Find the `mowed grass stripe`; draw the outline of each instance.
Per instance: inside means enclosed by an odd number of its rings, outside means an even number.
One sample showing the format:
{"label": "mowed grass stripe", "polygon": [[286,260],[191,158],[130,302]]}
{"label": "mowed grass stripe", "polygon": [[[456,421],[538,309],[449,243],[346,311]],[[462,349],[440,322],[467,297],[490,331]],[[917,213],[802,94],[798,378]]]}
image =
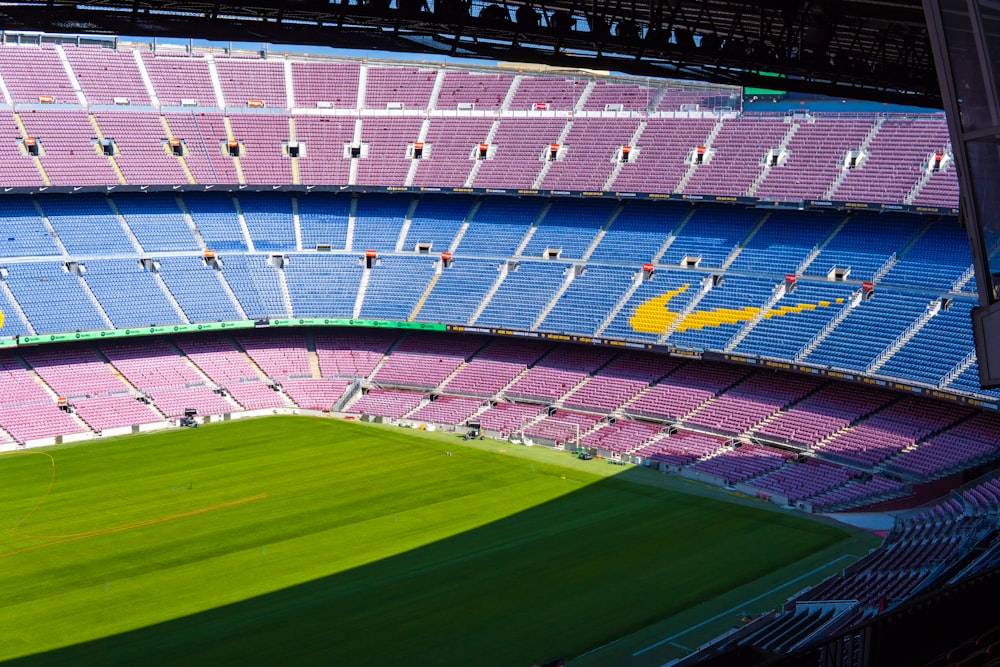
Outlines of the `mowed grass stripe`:
{"label": "mowed grass stripe", "polygon": [[[411,432],[301,417],[275,417],[48,450],[56,459],[57,478],[51,495],[19,531],[27,535],[50,531],[78,532],[179,514],[265,493],[266,498],[0,559],[0,658],[13,658],[63,648],[25,661],[70,664],[146,663],[447,664],[463,661],[500,665],[523,664],[576,654],[678,612],[837,543],[847,533],[817,522],[628,482],[628,471],[613,478],[415,436]],[[49,482],[42,456],[0,457],[1,553],[41,542],[10,533],[17,516],[35,503]]]}

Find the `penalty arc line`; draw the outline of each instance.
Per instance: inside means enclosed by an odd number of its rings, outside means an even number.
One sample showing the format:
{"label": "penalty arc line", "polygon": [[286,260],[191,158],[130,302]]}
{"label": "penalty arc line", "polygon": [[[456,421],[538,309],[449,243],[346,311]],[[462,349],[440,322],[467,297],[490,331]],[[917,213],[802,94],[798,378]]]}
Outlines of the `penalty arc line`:
{"label": "penalty arc line", "polygon": [[[58,538],[54,541],[43,543],[4,553],[0,553],[1,558],[49,547],[78,541],[92,537],[106,535],[194,516],[217,510],[239,505],[267,497],[268,493],[262,493],[254,496],[228,501],[212,506],[198,509],[178,514],[141,521],[73,535],[61,536],[48,536]],[[47,536],[26,536],[25,537],[44,538]]]}
{"label": "penalty arc line", "polygon": [[633,653],[631,657],[637,657],[649,651],[659,647],[687,634],[692,631],[717,620],[770,595],[779,590],[804,579],[844,559],[853,558],[857,560],[857,556],[850,554],[844,554],[832,560],[790,580],[738,605],[733,607],[699,623],[691,626],[678,633],[670,636]]}

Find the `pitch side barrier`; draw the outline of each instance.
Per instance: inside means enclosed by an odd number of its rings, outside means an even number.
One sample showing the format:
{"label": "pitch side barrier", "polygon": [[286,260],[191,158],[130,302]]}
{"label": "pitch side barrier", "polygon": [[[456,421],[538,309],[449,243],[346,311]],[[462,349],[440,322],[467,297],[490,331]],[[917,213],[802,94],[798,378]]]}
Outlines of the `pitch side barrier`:
{"label": "pitch side barrier", "polygon": [[54,333],[38,335],[24,335],[7,338],[0,338],[0,348],[24,347],[45,344],[91,340],[99,340],[119,338],[244,329],[277,327],[322,326],[380,328],[432,331],[448,331],[448,326],[443,324],[420,322],[362,319],[334,318],[282,318],[265,320],[247,320],[155,326],[102,330]]}
{"label": "pitch side barrier", "polygon": [[449,325],[440,323],[348,318],[277,318],[253,321],[249,320],[145,327],[18,336],[0,340],[0,348],[11,348],[53,343],[240,329],[295,327],[347,327],[464,333],[607,346],[619,349],[630,349],[659,353],[682,359],[703,360],[755,366],[761,368],[806,374],[890,389],[1000,412],[1000,404],[985,400],[894,380],[871,377],[849,372],[791,362],[702,350],[600,337],[529,331],[502,328]]}
{"label": "pitch side barrier", "polygon": [[182,185],[123,185],[2,187],[3,194],[53,194],[98,193],[104,194],[146,192],[216,192],[361,193],[389,193],[410,194],[433,193],[447,194],[530,197],[630,200],[718,203],[776,209],[805,210],[855,210],[914,213],[923,215],[958,216],[958,208],[863,202],[811,200],[777,201],[742,196],[659,193],[645,193],[618,191],[591,191],[536,189],[408,186],[331,185],[204,184],[186,184]]}

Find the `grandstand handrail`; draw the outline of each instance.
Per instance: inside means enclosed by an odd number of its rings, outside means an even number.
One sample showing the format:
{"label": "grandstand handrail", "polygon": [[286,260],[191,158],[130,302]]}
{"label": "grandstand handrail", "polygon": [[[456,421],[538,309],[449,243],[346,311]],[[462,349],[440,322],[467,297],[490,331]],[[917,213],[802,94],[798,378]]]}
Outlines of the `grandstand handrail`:
{"label": "grandstand handrail", "polygon": [[483,188],[440,186],[422,186],[322,185],[211,183],[186,183],[172,185],[158,184],[142,185],[124,184],[61,186],[4,186],[4,195],[54,194],[173,193],[235,191],[247,193],[263,192],[364,194],[369,193],[402,194],[418,194],[430,192],[445,195],[464,195],[558,198],[606,199],[620,201],[634,199],[648,201],[694,202],[795,210],[836,210],[841,211],[902,212],[915,214],[952,217],[958,215],[958,208],[862,202],[815,200],[780,201],[727,195],[701,194],[651,193],[626,191],[533,189],[515,188]]}

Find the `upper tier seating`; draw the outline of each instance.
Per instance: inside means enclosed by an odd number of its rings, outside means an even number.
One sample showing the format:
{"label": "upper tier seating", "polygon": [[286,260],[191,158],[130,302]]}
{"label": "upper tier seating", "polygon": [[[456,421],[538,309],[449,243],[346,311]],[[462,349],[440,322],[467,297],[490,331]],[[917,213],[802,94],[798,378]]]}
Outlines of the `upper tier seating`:
{"label": "upper tier seating", "polygon": [[143,51],[141,56],[161,105],[166,106],[179,107],[182,100],[193,100],[201,107],[215,107],[217,102],[210,75],[207,60],[200,54],[189,55],[174,52],[162,51],[155,53]]}
{"label": "upper tier seating", "polygon": [[[41,42],[0,46],[0,78],[14,108],[0,119],[15,141],[0,147],[0,159],[9,163],[0,175],[3,186],[76,185],[195,184],[454,186],[561,189],[750,196],[790,202],[830,199],[957,207],[957,178],[943,116],[931,113],[890,116],[820,113],[791,118],[783,113],[742,112],[737,89],[716,86],[680,87],[647,80],[467,69],[451,66],[265,55],[237,50],[218,53],[158,44],[154,50],[109,42],[99,46]],[[37,165],[21,143],[29,137],[41,141]],[[417,162],[407,157],[407,147],[420,139],[424,156]],[[228,155],[228,140],[240,142],[238,161]],[[556,162],[546,162],[551,144],[561,144]],[[635,143],[626,162],[619,162],[619,148]],[[295,139],[300,154],[290,158],[284,146]],[[477,162],[479,144],[489,143],[487,159]],[[348,148],[360,141],[361,155],[352,161]],[[96,140],[103,137],[112,141],[108,156]],[[934,156],[946,157],[934,172]],[[179,140],[175,156],[168,140]]]}
{"label": "upper tier seating", "polygon": [[358,82],[360,74],[360,62],[334,62],[292,61],[292,78],[294,82],[295,106],[303,108],[315,108],[318,103],[330,103],[334,109],[357,109]]}
{"label": "upper tier seating", "polygon": [[263,113],[233,113],[229,116],[234,138],[241,143],[240,162],[246,182],[252,184],[293,183],[291,159],[285,155],[283,146],[289,139],[289,117],[282,115]]}
{"label": "upper tier seating", "polygon": [[477,117],[435,117],[430,119],[424,145],[424,157],[417,162],[417,170],[412,184],[416,186],[441,186],[464,187],[476,162],[472,159],[479,144],[485,141],[494,119]]}
{"label": "upper tier seating", "polygon": [[216,57],[214,61],[227,107],[247,107],[250,100],[261,102],[263,107],[286,108],[287,104],[284,77],[284,66],[282,62],[247,58],[224,58]]}
{"label": "upper tier seating", "polygon": [[116,162],[128,183],[146,185],[188,184],[189,179],[179,158],[170,153],[168,139],[173,138],[183,139],[189,151],[201,143],[195,141],[195,137],[169,137],[158,114],[142,113],[117,109],[106,111],[95,111],[94,117],[106,138],[114,142]]}
{"label": "upper tier seating", "polygon": [[455,110],[461,105],[473,105],[475,110],[499,110],[509,90],[514,78],[513,74],[470,71],[456,69],[446,69],[443,84],[435,105],[436,110]]}
{"label": "upper tier seating", "polygon": [[11,98],[14,103],[38,104],[41,97],[48,96],[57,104],[77,104],[78,99],[55,46],[44,42],[41,46],[34,45],[26,46],[7,44],[0,46],[0,73]]}
{"label": "upper tier seating", "polygon": [[579,118],[573,121],[571,128],[565,138],[565,154],[563,158],[552,163],[541,183],[541,188],[558,189],[586,190],[593,186],[600,185],[602,189],[615,167],[615,155],[620,147],[628,144],[639,124],[638,119],[596,118]]}
{"label": "upper tier seating", "polygon": [[636,111],[652,111],[654,97],[658,91],[652,87],[629,83],[613,83],[598,80],[588,96],[583,107],[584,110],[604,111],[608,105],[621,105],[623,110]]}
{"label": "upper tier seating", "polygon": [[[351,161],[344,158],[345,146],[352,143],[355,129],[355,118],[338,116],[332,117],[324,116],[320,117],[298,116],[295,120],[297,140],[305,144],[308,159],[298,158],[302,184],[332,184],[343,185],[348,183]],[[404,154],[405,145],[397,152],[401,161]]]}
{"label": "upper tier seating", "polygon": [[914,118],[899,118],[891,117],[886,119],[868,148],[868,155],[858,168],[849,170],[846,177],[834,194],[834,199],[850,201],[903,201],[916,185],[927,163],[935,152],[943,150],[948,141],[947,126],[937,118],[932,117]]}
{"label": "upper tier seating", "polygon": [[567,121],[561,118],[529,118],[518,120],[511,118],[505,118],[500,120],[492,145],[496,149],[493,158],[482,161],[472,185],[479,188],[532,188],[537,177],[543,166],[543,153],[547,152],[551,144],[557,143]]}
{"label": "upper tier seating", "polygon": [[121,51],[98,46],[64,47],[65,53],[85,97],[90,105],[112,105],[117,100],[127,100],[129,105],[151,105],[151,101],[135,59],[133,51],[125,50]]}
{"label": "upper tier seating", "polygon": [[835,116],[820,116],[809,122],[797,122],[794,135],[787,146],[788,157],[785,161],[771,169],[755,192],[756,196],[784,201],[797,199],[824,199],[843,168],[844,158],[844,149],[858,149],[874,125],[872,118],[842,118]]}
{"label": "upper tier seating", "polygon": [[[22,141],[6,141],[0,143],[0,162],[3,166],[0,179],[5,185],[14,186],[39,186],[44,185],[44,179],[38,166],[41,162],[28,154]],[[14,114],[7,110],[0,110],[0,129],[5,137],[19,137],[23,134]]]}
{"label": "upper tier seating", "polygon": [[911,203],[920,206],[940,206],[950,208],[958,208],[959,204],[957,171],[953,162],[949,162],[944,169],[931,174],[929,179],[922,187]]}
{"label": "upper tier seating", "polygon": [[674,192],[689,169],[692,155],[698,146],[704,146],[717,121],[713,119],[696,119],[680,121],[672,118],[653,118],[648,120],[639,137],[637,145],[638,154],[623,165],[613,183],[613,189],[621,191],[652,192]]}
{"label": "upper tier seating", "polygon": [[775,122],[770,118],[748,116],[734,118],[723,121],[721,130],[711,145],[713,153],[709,161],[696,167],[693,175],[682,190],[686,193],[711,192],[736,196],[746,196],[758,173],[768,151],[779,146],[790,125]]}
{"label": "upper tier seating", "polygon": [[546,104],[550,110],[569,111],[574,109],[586,86],[584,81],[577,79],[566,79],[556,76],[522,76],[510,106],[511,109],[520,111],[533,109],[537,104]]}
{"label": "upper tier seating", "polygon": [[191,110],[186,112],[167,112],[162,115],[173,137],[181,140],[184,147],[184,160],[197,183],[239,183],[234,160],[224,150],[224,146],[228,140],[225,117],[222,113]]}
{"label": "upper tier seating", "polygon": [[380,66],[368,68],[368,74],[364,107],[368,109],[386,109],[389,104],[400,103],[407,109],[427,109],[431,94],[437,75],[437,69],[418,67],[403,67]]}
{"label": "upper tier seating", "polygon": [[53,185],[97,185],[118,184],[119,180],[110,162],[94,139],[95,131],[85,112],[75,109],[37,108],[19,114],[28,136],[36,139],[41,144],[41,154],[38,159]]}
{"label": "upper tier seating", "polygon": [[392,116],[366,117],[362,122],[361,142],[369,144],[367,156],[358,160],[357,183],[364,185],[402,184],[405,180],[413,160],[406,158],[407,145],[417,140],[422,122],[419,118]]}

